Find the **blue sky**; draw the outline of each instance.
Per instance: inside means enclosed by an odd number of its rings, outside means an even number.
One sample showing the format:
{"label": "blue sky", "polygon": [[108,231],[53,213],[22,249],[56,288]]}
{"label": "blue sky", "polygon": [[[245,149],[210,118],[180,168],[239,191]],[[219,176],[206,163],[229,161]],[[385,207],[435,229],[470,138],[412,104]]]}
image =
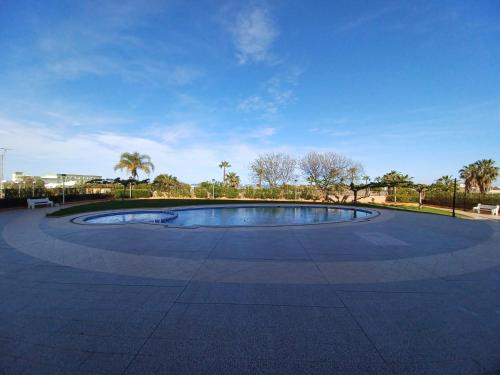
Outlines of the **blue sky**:
{"label": "blue sky", "polygon": [[189,183],[220,177],[219,160],[228,160],[244,182],[248,182],[248,165],[260,152],[283,151],[298,157],[311,150],[340,152],[364,164],[367,174],[374,177],[396,168],[420,182],[429,182],[445,174],[456,175],[460,166],[482,158],[493,158],[500,164],[500,3],[496,1],[249,1],[0,1],[0,147],[12,148],[6,159],[5,176],[16,170],[38,175],[50,172],[98,174],[108,177],[118,176],[112,169],[122,151],[137,151],[150,154],[156,166],[156,173],[170,173]]}

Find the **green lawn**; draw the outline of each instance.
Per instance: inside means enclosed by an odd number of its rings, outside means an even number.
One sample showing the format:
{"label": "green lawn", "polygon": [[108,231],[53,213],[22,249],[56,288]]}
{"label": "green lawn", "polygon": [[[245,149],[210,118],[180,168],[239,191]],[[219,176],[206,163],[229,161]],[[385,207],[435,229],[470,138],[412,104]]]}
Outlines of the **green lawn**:
{"label": "green lawn", "polygon": [[[419,208],[415,206],[399,205],[393,205],[371,204],[361,205],[368,207],[390,209],[408,211],[413,212],[433,214],[441,215],[446,216],[452,216],[451,212],[446,210],[432,207],[425,207]],[[469,217],[456,213],[457,217],[466,219],[470,219]]]}
{"label": "green lawn", "polygon": [[[218,200],[190,199],[139,199],[135,200],[117,200],[96,202],[66,207],[47,215],[47,216],[58,217],[95,211],[108,210],[116,210],[120,209],[139,208],[170,207],[179,206],[200,205],[243,204],[268,203],[309,204],[318,204],[319,202],[314,203],[310,202],[282,201],[256,200],[230,200],[222,199]],[[391,209],[448,216],[452,216],[450,212],[436,208],[424,207],[422,209],[412,206],[394,206],[370,204],[358,204],[359,207]],[[467,217],[456,215],[465,218]]]}

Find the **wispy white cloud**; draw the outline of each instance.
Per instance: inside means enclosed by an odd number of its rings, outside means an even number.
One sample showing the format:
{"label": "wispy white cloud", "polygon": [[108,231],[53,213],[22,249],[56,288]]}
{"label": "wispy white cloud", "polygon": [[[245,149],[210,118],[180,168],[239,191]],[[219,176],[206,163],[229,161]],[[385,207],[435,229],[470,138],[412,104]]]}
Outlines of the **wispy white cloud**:
{"label": "wispy white cloud", "polygon": [[343,137],[352,136],[356,134],[355,132],[351,130],[347,130],[331,128],[311,128],[310,131],[312,133],[324,136],[335,137]]}
{"label": "wispy white cloud", "polygon": [[66,79],[72,79],[79,78],[83,76],[118,76],[124,81],[146,84],[154,86],[162,86],[166,85],[179,86],[183,86],[191,83],[203,75],[202,70],[190,66],[176,65],[156,61],[152,61],[145,58],[123,59],[118,59],[113,57],[100,55],[90,55],[76,54],[75,56],[58,59],[54,59],[50,58],[46,65],[47,70],[54,75]]}
{"label": "wispy white cloud", "polygon": [[398,9],[398,7],[390,5],[392,6],[388,6],[376,9],[374,11],[362,13],[339,28],[340,31],[350,31],[362,27],[378,20],[382,18],[388,14]]}
{"label": "wispy white cloud", "polygon": [[191,83],[204,75],[203,70],[189,63],[171,59],[174,46],[164,45],[159,40],[152,41],[141,36],[136,29],[146,27],[151,18],[167,11],[168,7],[163,1],[150,0],[145,2],[141,1],[130,1],[92,2],[75,3],[74,16],[69,19],[65,19],[55,22],[38,33],[38,38],[32,46],[19,46],[18,56],[33,54],[38,62],[37,67],[31,74],[43,78],[43,80],[76,79],[87,76],[108,77],[118,77],[124,81],[157,86],[183,86]]}
{"label": "wispy white cloud", "polygon": [[187,139],[198,138],[202,133],[202,132],[194,121],[187,121],[169,125],[159,125],[157,124],[153,125],[153,129],[150,134],[169,144],[174,143]]}
{"label": "wispy white cloud", "polygon": [[237,15],[236,20],[232,28],[234,44],[236,49],[236,53],[239,63],[244,64],[250,62],[274,62],[277,60],[271,50],[274,42],[278,35],[278,30],[275,24],[271,18],[268,10],[263,7],[252,6],[243,10]]}
{"label": "wispy white cloud", "polygon": [[277,129],[273,127],[264,127],[252,131],[249,133],[249,137],[252,138],[262,139],[270,137],[276,134],[277,133]]}
{"label": "wispy white cloud", "polygon": [[302,71],[298,69],[292,69],[284,73],[276,75],[263,84],[263,89],[256,95],[250,96],[239,101],[237,108],[238,110],[245,113],[255,112],[259,112],[261,116],[266,119],[271,117],[276,114],[279,110],[295,100],[294,88],[297,84],[298,78],[302,73]]}
{"label": "wispy white cloud", "polygon": [[276,133],[276,128],[268,126],[259,128],[242,136],[236,137],[231,134],[224,136],[220,134],[204,134],[198,135],[199,129],[196,124],[178,124],[165,127],[163,136],[153,131],[159,131],[158,126],[152,126],[150,130],[145,129],[139,137],[118,131],[105,131],[78,129],[54,129],[50,123],[30,123],[0,116],[0,136],[7,141],[3,146],[13,149],[6,161],[6,176],[15,170],[37,175],[49,172],[59,172],[101,175],[106,178],[124,174],[112,170],[121,152],[136,151],[149,154],[156,167],[153,177],[160,173],[170,173],[189,183],[193,183],[220,177],[220,170],[218,166],[220,160],[230,160],[232,166],[231,170],[239,174],[244,182],[250,181],[248,174],[250,162],[259,154],[273,151],[284,152],[297,156],[311,149],[311,145],[304,145],[299,147],[285,144],[275,144],[267,141]]}

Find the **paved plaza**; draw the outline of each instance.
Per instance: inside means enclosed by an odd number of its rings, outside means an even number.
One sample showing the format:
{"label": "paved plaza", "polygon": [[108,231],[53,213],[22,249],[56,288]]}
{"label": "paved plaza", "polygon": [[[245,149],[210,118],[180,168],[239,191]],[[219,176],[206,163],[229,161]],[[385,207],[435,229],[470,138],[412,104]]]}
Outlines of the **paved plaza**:
{"label": "paved plaza", "polygon": [[454,219],[436,215],[380,210],[380,216],[361,222],[283,227],[225,228],[174,228],[143,224],[105,226],[70,223],[72,217],[46,218],[47,208],[33,210],[16,210],[0,212],[0,374],[398,374],[496,374],[500,369],[500,221]]}

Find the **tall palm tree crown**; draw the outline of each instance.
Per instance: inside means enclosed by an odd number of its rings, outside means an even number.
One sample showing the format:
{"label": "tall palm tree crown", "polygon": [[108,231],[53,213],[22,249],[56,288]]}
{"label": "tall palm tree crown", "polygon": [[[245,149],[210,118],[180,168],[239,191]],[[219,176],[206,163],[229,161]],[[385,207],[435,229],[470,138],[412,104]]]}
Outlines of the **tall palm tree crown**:
{"label": "tall palm tree crown", "polygon": [[227,183],[228,183],[230,187],[234,188],[238,188],[240,183],[240,177],[234,172],[228,172],[226,176]]}
{"label": "tall palm tree crown", "polygon": [[454,180],[452,176],[448,175],[444,175],[436,180],[436,185],[434,185],[442,190],[447,191],[448,191],[452,189],[454,182]]}
{"label": "tall palm tree crown", "polygon": [[464,166],[460,169],[459,173],[460,177],[464,180],[465,186],[465,191],[468,192],[473,188],[477,186],[477,179],[476,181],[477,173],[477,169],[475,164],[471,164]]}
{"label": "tall palm tree crown", "polygon": [[479,160],[475,163],[477,170],[477,174],[476,178],[479,188],[482,193],[489,191],[493,182],[495,181],[498,176],[499,172],[499,168],[495,166],[495,162],[491,159],[483,159]]}
{"label": "tall palm tree crown", "polygon": [[498,177],[500,168],[495,166],[495,161],[491,159],[482,159],[463,167],[459,172],[461,177],[465,183],[465,188],[468,193],[474,187],[479,188],[480,192],[483,193],[487,192],[491,187],[492,184],[496,179]]}
{"label": "tall palm tree crown", "polygon": [[131,153],[125,152],[121,154],[119,162],[115,165],[114,170],[126,170],[130,174],[132,178],[137,179],[139,170],[148,174],[154,170],[154,166],[151,160],[150,156],[136,152]]}
{"label": "tall palm tree crown", "polygon": [[231,166],[229,162],[225,161],[221,161],[218,167],[223,169],[223,181],[225,184],[226,180],[226,168],[230,168]]}

